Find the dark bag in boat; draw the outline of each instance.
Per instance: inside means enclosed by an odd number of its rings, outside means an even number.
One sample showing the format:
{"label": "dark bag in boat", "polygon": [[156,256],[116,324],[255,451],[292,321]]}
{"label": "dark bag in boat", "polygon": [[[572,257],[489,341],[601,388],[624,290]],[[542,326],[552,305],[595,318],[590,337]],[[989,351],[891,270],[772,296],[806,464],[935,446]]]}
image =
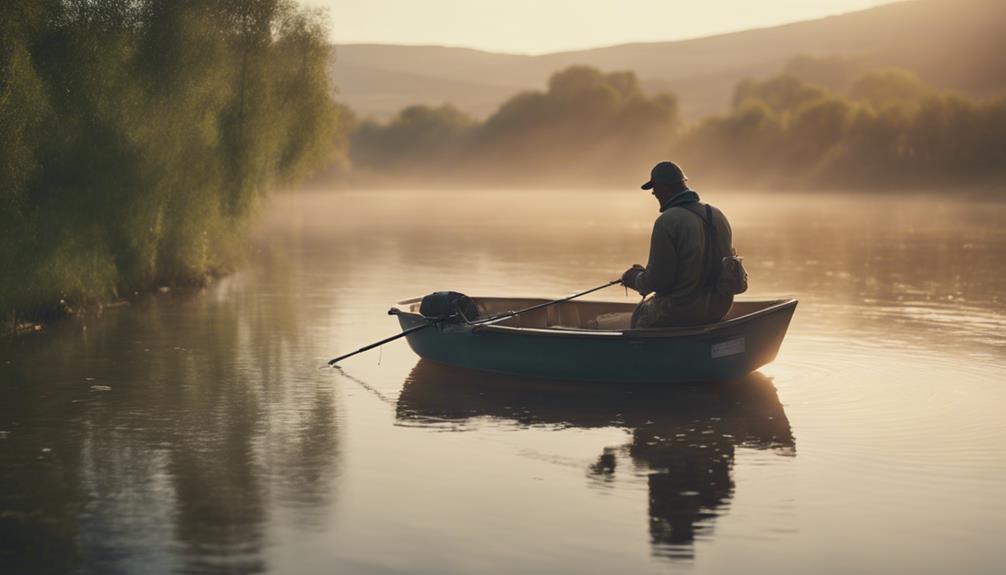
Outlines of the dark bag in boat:
{"label": "dark bag in boat", "polygon": [[711,207],[707,204],[705,208],[705,217],[690,208],[686,208],[702,220],[706,231],[706,245],[707,261],[704,266],[703,273],[705,277],[704,285],[708,291],[726,296],[730,296],[744,293],[748,288],[748,275],[743,265],[743,258],[737,256],[736,251],[731,248],[731,253],[725,256],[720,253],[715,226]]}
{"label": "dark bag in boat", "polygon": [[443,321],[449,319],[460,321],[472,321],[478,318],[479,312],[477,305],[471,298],[462,293],[450,291],[433,292],[423,298],[420,305],[420,313],[426,318]]}

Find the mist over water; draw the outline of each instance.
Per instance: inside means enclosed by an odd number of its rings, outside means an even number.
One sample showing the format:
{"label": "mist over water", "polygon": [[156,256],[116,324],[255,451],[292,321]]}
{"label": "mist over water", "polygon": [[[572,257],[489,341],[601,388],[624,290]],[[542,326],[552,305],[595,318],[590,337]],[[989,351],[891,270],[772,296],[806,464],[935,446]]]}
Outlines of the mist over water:
{"label": "mist over water", "polygon": [[[156,572],[585,573],[688,571],[766,573],[1000,572],[999,533],[1006,520],[1006,433],[1001,424],[1006,358],[1003,206],[939,196],[801,195],[725,192],[698,187],[700,194],[727,214],[751,277],[751,298],[792,295],[801,301],[777,361],[742,381],[722,385],[636,388],[520,380],[421,363],[402,341],[345,362],[345,373],[318,369],[327,359],[398,331],[397,322],[384,314],[395,301],[447,288],[475,295],[561,296],[613,279],[634,262],[644,263],[656,204],[646,192],[310,192],[276,198],[252,240],[244,269],[198,293],[172,292],[0,343],[0,571]],[[616,286],[596,299],[636,300]]]}

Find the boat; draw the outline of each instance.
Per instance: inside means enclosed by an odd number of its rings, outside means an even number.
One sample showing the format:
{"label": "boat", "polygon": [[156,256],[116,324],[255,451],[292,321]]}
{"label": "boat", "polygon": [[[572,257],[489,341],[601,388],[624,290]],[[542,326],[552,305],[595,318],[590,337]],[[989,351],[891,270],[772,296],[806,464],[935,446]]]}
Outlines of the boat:
{"label": "boat", "polygon": [[[419,312],[423,297],[399,301],[388,313],[397,317],[404,331],[413,330],[405,336],[411,349],[423,359],[466,368],[526,377],[603,382],[646,383],[674,383],[720,381],[740,378],[773,361],[778,353],[797,304],[795,299],[735,301],[728,315],[719,322],[689,327],[633,329],[629,326],[634,303],[573,300],[548,305],[548,299],[497,297],[472,297],[482,320],[435,323],[427,329],[415,329],[432,322]],[[542,307],[513,315],[507,312],[535,306]]]}

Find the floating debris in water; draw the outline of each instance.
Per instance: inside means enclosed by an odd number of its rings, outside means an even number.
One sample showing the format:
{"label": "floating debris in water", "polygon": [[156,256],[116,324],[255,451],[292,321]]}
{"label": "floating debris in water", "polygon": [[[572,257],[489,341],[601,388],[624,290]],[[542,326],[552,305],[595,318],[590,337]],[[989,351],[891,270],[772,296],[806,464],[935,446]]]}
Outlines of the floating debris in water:
{"label": "floating debris in water", "polygon": [[0,440],[5,439],[10,435],[10,432],[8,431],[4,431],[0,430]]}
{"label": "floating debris in water", "polygon": [[111,386],[103,385],[93,385],[89,387],[92,392],[105,392],[110,391],[112,390]]}

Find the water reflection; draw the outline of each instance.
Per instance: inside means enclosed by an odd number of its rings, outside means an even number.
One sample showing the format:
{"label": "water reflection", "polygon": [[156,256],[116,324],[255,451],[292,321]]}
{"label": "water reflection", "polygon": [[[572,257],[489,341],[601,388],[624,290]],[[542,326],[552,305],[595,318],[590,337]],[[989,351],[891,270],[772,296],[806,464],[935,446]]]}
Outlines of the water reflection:
{"label": "water reflection", "polygon": [[399,423],[456,429],[449,424],[484,417],[510,421],[521,426],[544,425],[581,428],[624,427],[632,431],[632,441],[626,445],[603,448],[596,461],[586,469],[588,480],[611,485],[625,462],[630,468],[623,473],[645,475],[648,484],[650,541],[654,555],[672,558],[692,558],[694,541],[710,533],[714,517],[724,512],[734,490],[732,471],[737,447],[770,450],[784,456],[795,456],[795,438],[772,381],[758,372],[735,382],[708,385],[627,387],[575,382],[538,381],[460,369],[420,360],[409,374],[396,406]]}
{"label": "water reflection", "polygon": [[278,285],[284,274],[259,277],[252,291],[232,277],[199,297],[163,297],[95,318],[64,324],[39,337],[14,340],[0,349],[0,428],[7,433],[0,447],[0,572],[128,572],[249,573],[269,571],[269,559],[264,551],[276,526],[304,531],[317,529],[331,504],[338,459],[338,414],[331,386],[321,386],[314,366],[304,369],[304,356],[312,352],[302,336],[302,311],[293,307],[293,290]]}

